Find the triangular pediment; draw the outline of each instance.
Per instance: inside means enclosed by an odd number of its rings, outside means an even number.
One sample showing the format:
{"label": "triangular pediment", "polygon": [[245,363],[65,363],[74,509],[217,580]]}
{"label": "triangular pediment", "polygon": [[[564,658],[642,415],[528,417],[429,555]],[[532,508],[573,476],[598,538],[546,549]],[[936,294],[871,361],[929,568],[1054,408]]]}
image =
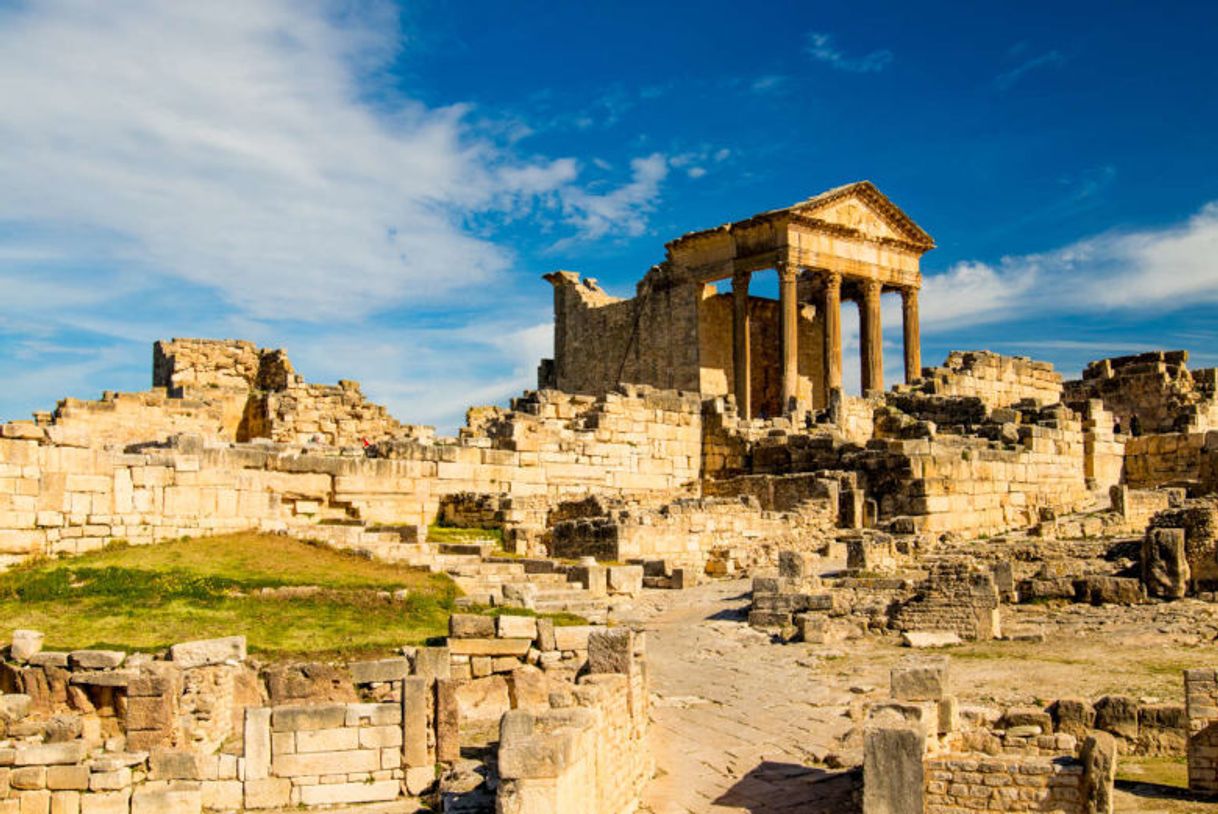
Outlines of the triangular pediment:
{"label": "triangular pediment", "polygon": [[928,249],[934,246],[933,239],[869,182],[864,181],[827,191],[790,208],[792,213],[856,232],[864,238],[907,242]]}

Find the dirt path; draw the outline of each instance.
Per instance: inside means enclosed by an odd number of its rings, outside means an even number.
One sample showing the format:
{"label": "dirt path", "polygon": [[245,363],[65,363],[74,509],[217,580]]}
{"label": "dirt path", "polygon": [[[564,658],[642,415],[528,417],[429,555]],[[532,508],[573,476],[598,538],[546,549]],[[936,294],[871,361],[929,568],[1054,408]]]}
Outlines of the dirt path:
{"label": "dirt path", "polygon": [[[860,772],[828,767],[861,765],[861,731],[865,705],[887,698],[889,666],[909,651],[870,637],[836,646],[778,645],[745,624],[749,583],[743,580],[707,584],[688,591],[648,591],[637,609],[645,623],[653,708],[652,742],[658,774],[644,793],[641,810],[650,814],[768,814],[772,812],[843,814],[858,810]],[[1071,687],[1097,693],[1114,675],[1079,675],[1091,664],[1044,662],[1025,645],[994,643],[987,647],[1003,649],[984,658],[953,658],[956,687],[970,701],[1035,702],[1007,685],[1031,682],[1044,691],[1061,693]],[[1191,801],[1180,790],[1118,783],[1116,811],[1167,814],[1218,810],[1218,806]],[[1132,684],[1145,691],[1164,677],[1138,669]],[[1129,642],[1123,630],[1106,643],[1103,632],[1090,645],[1096,649]],[[1046,656],[1068,643],[1048,644]],[[1193,660],[1205,656],[1190,649]]]}

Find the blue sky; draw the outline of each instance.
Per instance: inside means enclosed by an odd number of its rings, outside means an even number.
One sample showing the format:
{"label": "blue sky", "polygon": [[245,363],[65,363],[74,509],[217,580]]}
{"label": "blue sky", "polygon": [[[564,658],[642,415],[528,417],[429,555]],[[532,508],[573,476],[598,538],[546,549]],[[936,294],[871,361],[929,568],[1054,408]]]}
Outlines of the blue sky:
{"label": "blue sky", "polygon": [[[284,347],[309,380],[355,379],[403,420],[456,426],[466,405],[500,401],[529,386],[550,344],[550,289],[539,276],[556,268],[578,270],[625,296],[673,236],[791,203],[837,184],[869,178],[935,237],[940,247],[924,257],[924,361],[939,362],[950,348],[985,348],[1048,359],[1071,375],[1093,358],[1159,347],[1187,347],[1197,367],[1218,364],[1214,307],[1218,302],[1218,60],[1212,51],[1218,6],[1194,1],[1151,10],[1142,3],[768,3],[419,3],[246,0],[200,4],[136,0],[0,2],[0,418],[20,418],[61,398],[148,387],[152,340],[169,336],[233,336]],[[900,367],[899,308],[886,300],[888,381]]]}

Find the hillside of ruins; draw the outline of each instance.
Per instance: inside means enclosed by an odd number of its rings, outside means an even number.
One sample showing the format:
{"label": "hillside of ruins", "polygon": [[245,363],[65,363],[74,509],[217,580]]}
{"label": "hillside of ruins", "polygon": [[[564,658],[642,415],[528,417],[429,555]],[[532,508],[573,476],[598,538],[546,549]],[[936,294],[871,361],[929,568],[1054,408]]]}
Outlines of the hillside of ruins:
{"label": "hillside of ruins", "polygon": [[[554,358],[539,361],[537,387],[501,406],[472,406],[456,436],[447,437],[367,399],[358,382],[309,383],[288,353],[236,339],[164,338],[152,345],[151,389],[64,400],[29,419],[0,424],[0,567],[18,575],[61,560],[236,532],[278,535],[444,576],[459,590],[446,636],[346,658],[271,659],[249,647],[244,630],[142,652],[116,641],[68,651],[46,630],[13,629],[0,666],[0,814],[87,814],[316,809],[554,814],[833,812],[893,814],[1180,812],[1210,810],[1218,789],[1218,369],[1190,369],[1185,349],[1093,360],[1074,381],[1034,358],[963,349],[924,367],[919,326],[920,261],[935,241],[877,187],[866,181],[831,189],[794,205],[674,238],[626,299],[571,270],[546,274],[554,301]],[[902,382],[885,382],[883,297],[900,300]],[[859,357],[844,355],[842,308],[859,311]],[[858,365],[861,394],[844,391],[845,366]],[[771,273],[778,298],[756,294]]]}

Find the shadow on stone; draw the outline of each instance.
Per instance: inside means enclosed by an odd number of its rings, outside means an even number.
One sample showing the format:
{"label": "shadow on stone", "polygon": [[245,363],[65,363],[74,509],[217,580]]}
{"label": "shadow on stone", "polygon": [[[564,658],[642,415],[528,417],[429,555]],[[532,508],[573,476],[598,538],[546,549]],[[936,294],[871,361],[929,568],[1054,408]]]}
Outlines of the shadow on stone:
{"label": "shadow on stone", "polygon": [[1114,784],[1115,789],[1135,797],[1154,800],[1202,801],[1213,802],[1213,796],[1194,792],[1181,787],[1141,781],[1117,779]]}
{"label": "shadow on stone", "polygon": [[775,814],[779,812],[799,812],[803,814],[859,814],[861,810],[862,772],[859,768],[843,771],[832,771],[785,762],[763,761],[739,780],[721,796],[714,801],[716,805],[743,809],[753,814]]}

